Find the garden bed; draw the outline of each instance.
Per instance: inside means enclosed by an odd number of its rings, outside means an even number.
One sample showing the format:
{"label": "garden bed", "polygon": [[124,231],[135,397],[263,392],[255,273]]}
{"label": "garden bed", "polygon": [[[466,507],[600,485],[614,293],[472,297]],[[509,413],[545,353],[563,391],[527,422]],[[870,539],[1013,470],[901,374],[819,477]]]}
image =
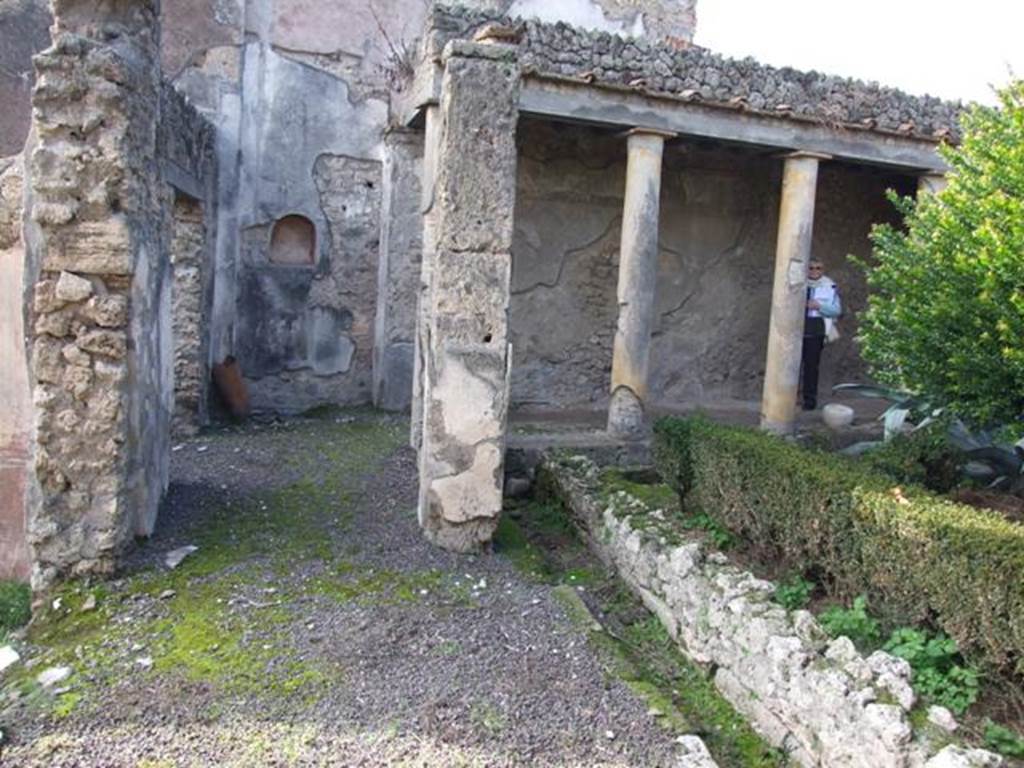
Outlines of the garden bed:
{"label": "garden bed", "polygon": [[772,601],[776,586],[730,564],[722,554],[712,551],[715,538],[723,533],[709,518],[697,522],[683,517],[671,489],[631,481],[620,476],[617,484],[584,457],[549,458],[541,467],[540,488],[563,503],[594,549],[643,600],[688,657],[713,669],[715,685],[769,741],[785,750],[800,765],[885,767],[999,765],[999,757],[980,750],[965,750],[951,745],[952,734],[930,721],[910,686],[910,666],[905,662],[881,651],[864,658],[847,638],[830,640],[808,611],[789,611]]}

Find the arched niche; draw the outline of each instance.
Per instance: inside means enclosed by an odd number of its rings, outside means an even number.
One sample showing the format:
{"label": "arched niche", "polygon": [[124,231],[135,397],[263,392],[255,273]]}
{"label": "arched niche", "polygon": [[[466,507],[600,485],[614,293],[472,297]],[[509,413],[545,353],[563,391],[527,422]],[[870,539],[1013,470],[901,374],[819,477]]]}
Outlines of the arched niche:
{"label": "arched niche", "polygon": [[269,256],[269,261],[274,264],[293,266],[313,265],[315,261],[316,245],[316,231],[313,222],[301,215],[291,214],[277,220],[272,228]]}

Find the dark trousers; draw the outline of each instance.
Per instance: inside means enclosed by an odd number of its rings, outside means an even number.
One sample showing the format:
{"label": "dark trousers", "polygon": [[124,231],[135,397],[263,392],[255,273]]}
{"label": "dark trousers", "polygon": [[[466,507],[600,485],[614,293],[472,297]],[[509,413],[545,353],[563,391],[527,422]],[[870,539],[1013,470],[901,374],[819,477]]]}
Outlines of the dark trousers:
{"label": "dark trousers", "polygon": [[817,397],[820,359],[825,340],[825,333],[824,318],[806,318],[802,349],[802,376],[801,383],[803,407],[809,411],[817,407]]}

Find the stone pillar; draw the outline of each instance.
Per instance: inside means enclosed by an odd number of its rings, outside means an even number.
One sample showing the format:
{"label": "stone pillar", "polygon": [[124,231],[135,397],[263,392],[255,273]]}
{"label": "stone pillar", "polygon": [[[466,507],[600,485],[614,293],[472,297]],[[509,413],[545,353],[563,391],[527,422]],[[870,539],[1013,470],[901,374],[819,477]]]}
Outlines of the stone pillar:
{"label": "stone pillar", "polygon": [[418,451],[422,442],[424,357],[428,346],[429,322],[429,291],[436,247],[436,211],[435,202],[442,123],[440,107],[432,104],[426,107],[424,115],[425,126],[421,182],[420,215],[422,233],[421,238],[421,259],[418,288],[416,295],[416,323],[411,407],[410,446]]}
{"label": "stone pillar", "polygon": [[445,49],[440,112],[441,126],[434,198],[427,220],[434,227],[429,286],[425,299],[423,350],[423,432],[419,455],[420,477],[419,519],[427,537],[444,548],[469,553],[487,545],[492,537],[502,508],[503,465],[508,402],[510,355],[507,314],[510,289],[517,153],[515,141],[520,73],[515,47],[453,40]]}
{"label": "stone pillar", "polygon": [[620,438],[635,439],[643,436],[650,344],[654,320],[659,231],[659,216],[662,158],[665,139],[673,134],[637,128],[628,134],[628,155],[617,295],[619,313],[614,341],[610,401],[607,426],[609,434]]}
{"label": "stone pillar", "polygon": [[918,176],[918,195],[929,194],[934,194],[942,191],[948,184],[948,180],[944,174],[934,173],[926,173]]}
{"label": "stone pillar", "polygon": [[36,411],[34,493],[28,532],[34,562],[33,587],[42,588],[61,574],[112,571],[119,551],[136,535],[150,534],[167,477],[170,417],[173,406],[173,357],[170,339],[170,269],[166,246],[170,201],[156,162],[160,99],[158,0],[138,0],[128,3],[97,3],[93,0],[54,0],[53,46],[34,57],[37,74],[33,100],[33,145],[27,183],[32,233],[27,249],[25,278],[32,303],[30,314],[30,370]]}
{"label": "stone pillar", "polygon": [[803,331],[806,303],[806,278],[811,249],[817,176],[820,161],[830,156],[807,152],[797,152],[786,156],[778,232],[765,376],[761,412],[761,428],[777,434],[787,434],[793,431],[801,361]]}
{"label": "stone pillar", "polygon": [[412,400],[417,297],[419,290],[422,235],[422,223],[420,214],[423,137],[422,132],[405,129],[392,129],[385,135],[380,247],[373,359],[373,398],[375,406],[384,410],[399,411],[408,409]]}

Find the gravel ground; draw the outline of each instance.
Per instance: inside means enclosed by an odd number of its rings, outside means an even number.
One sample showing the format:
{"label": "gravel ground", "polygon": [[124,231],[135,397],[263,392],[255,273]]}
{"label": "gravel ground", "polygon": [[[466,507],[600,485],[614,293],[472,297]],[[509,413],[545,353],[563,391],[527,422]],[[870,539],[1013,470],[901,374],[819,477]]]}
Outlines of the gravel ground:
{"label": "gravel ground", "polygon": [[[154,538],[131,554],[124,574],[103,585],[78,585],[38,620],[21,644],[28,665],[17,684],[8,683],[2,721],[12,741],[0,758],[3,766],[124,766],[152,768],[219,765],[448,766],[673,766],[678,744],[626,687],[607,672],[548,586],[530,579],[499,554],[468,557],[442,552],[424,541],[415,521],[416,477],[414,454],[403,446],[406,422],[364,413],[330,414],[322,418],[218,430],[184,442],[172,453],[172,482]],[[63,689],[42,691],[30,681],[39,670],[64,663],[75,671]],[[201,549],[172,572],[161,562],[167,550],[197,542]],[[99,595],[98,609],[81,611],[89,595]]]}

